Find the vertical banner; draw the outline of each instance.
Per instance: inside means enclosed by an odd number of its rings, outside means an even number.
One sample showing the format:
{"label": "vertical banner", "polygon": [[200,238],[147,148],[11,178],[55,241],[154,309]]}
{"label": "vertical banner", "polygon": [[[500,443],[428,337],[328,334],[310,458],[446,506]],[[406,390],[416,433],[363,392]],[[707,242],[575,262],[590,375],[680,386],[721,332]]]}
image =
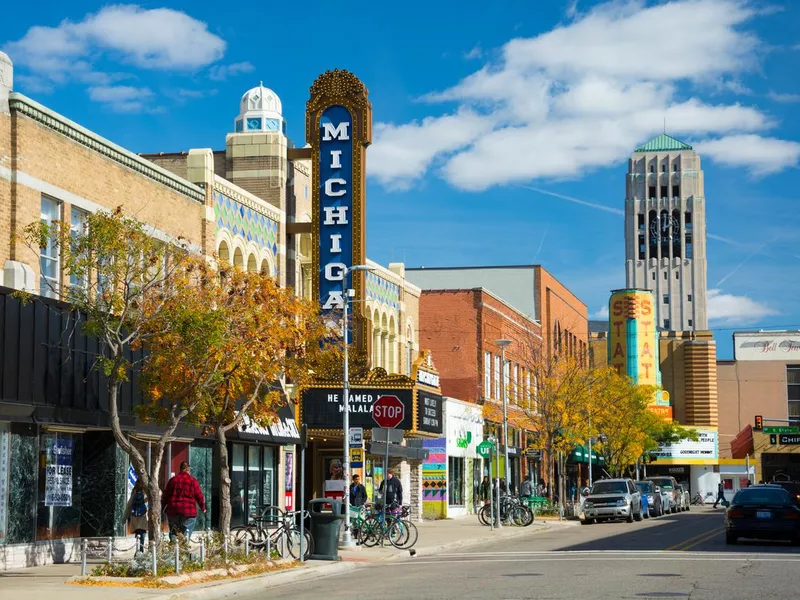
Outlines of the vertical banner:
{"label": "vertical banner", "polygon": [[294,471],[294,452],[285,452],[285,510],[294,510],[293,503],[293,493]]}
{"label": "vertical banner", "polygon": [[73,461],[73,440],[61,438],[54,436],[44,436],[46,440],[45,497],[45,506],[53,506],[66,507],[72,505]]}
{"label": "vertical banner", "polygon": [[7,534],[8,510],[9,484],[10,458],[10,428],[8,423],[0,423],[0,546],[6,542]]}

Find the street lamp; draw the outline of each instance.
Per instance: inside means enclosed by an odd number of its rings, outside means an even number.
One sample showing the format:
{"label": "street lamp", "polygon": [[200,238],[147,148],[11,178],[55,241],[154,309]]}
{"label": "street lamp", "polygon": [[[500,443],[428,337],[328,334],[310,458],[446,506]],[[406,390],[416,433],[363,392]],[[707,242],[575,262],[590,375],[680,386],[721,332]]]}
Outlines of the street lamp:
{"label": "street lamp", "polygon": [[511,340],[505,339],[499,339],[494,342],[501,350],[501,371],[503,414],[503,426],[502,430],[503,434],[504,460],[504,470],[507,490],[510,490],[510,475],[508,453],[507,413],[507,389],[505,373],[506,373],[505,352],[505,348],[511,344]]}
{"label": "street lamp", "polygon": [[366,265],[356,265],[351,267],[345,267],[342,273],[342,286],[343,308],[342,332],[344,347],[343,390],[344,394],[343,405],[343,443],[344,455],[343,460],[343,476],[345,484],[344,496],[345,528],[342,540],[342,547],[354,546],[356,542],[352,541],[350,526],[350,500],[349,496],[350,482],[349,423],[349,350],[348,306],[350,299],[350,290],[347,285],[348,276],[355,271],[371,271],[376,268]]}

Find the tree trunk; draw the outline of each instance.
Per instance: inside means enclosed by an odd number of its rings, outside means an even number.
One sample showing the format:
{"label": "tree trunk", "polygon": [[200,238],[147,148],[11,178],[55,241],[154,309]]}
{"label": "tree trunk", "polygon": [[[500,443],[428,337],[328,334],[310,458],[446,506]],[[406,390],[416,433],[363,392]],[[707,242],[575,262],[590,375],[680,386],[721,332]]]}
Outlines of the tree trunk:
{"label": "tree trunk", "polygon": [[159,449],[158,445],[155,445],[155,450],[151,458],[152,477],[150,479],[148,487],[148,496],[149,504],[148,509],[149,539],[158,545],[161,540],[161,523],[162,509],[161,505],[162,493],[160,487],[161,462],[163,457],[163,447]]}
{"label": "tree trunk", "polygon": [[230,533],[230,523],[232,514],[230,492],[231,484],[228,451],[226,441],[226,432],[222,427],[218,427],[216,431],[217,442],[219,447],[220,467],[220,488],[219,501],[220,505],[219,520],[219,527],[221,532],[226,536]]}
{"label": "tree trunk", "polygon": [[554,493],[554,478],[555,474],[554,463],[555,460],[553,446],[552,444],[548,444],[547,450],[548,456],[548,487],[547,492],[548,496],[548,500],[552,505]]}

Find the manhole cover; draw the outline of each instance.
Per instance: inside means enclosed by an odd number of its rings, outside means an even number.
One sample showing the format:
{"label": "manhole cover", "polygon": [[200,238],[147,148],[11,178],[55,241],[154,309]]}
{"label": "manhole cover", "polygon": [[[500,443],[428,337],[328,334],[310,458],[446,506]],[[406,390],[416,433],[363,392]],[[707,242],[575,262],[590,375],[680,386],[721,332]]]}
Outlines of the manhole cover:
{"label": "manhole cover", "polygon": [[664,598],[683,597],[687,597],[690,595],[687,593],[673,592],[644,592],[642,593],[638,593],[635,595],[639,597],[654,598]]}
{"label": "manhole cover", "polygon": [[510,574],[505,574],[502,576],[507,577],[533,577],[540,576],[543,574],[539,573],[514,573]]}
{"label": "manhole cover", "polygon": [[645,577],[681,577],[681,575],[680,574],[670,573],[647,573],[643,574],[639,574],[638,576]]}

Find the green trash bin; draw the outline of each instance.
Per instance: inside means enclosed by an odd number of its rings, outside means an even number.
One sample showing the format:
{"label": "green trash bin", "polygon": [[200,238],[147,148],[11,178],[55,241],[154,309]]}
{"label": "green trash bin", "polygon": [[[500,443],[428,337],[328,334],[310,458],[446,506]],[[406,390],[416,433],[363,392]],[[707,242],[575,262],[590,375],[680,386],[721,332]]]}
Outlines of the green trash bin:
{"label": "green trash bin", "polygon": [[314,499],[309,502],[309,510],[311,521],[311,533],[314,543],[314,552],[309,558],[313,560],[321,560],[338,561],[342,559],[338,554],[339,535],[344,518],[344,505],[340,500],[326,499]]}

